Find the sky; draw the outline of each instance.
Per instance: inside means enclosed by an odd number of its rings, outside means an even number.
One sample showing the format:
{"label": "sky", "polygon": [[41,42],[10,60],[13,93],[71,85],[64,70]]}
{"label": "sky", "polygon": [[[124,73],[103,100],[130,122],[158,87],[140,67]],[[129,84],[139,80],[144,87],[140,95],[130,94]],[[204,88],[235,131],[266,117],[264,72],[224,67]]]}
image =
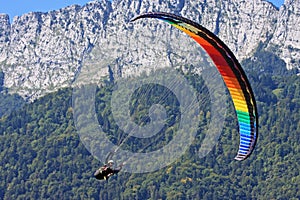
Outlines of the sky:
{"label": "sky", "polygon": [[[49,12],[47,11],[56,10],[74,4],[83,5],[91,0],[0,0],[0,13],[4,13],[9,14],[11,22],[13,18],[13,17],[18,15],[19,16],[26,13],[34,11]],[[283,4],[284,0],[268,0],[268,1],[273,3],[275,6],[279,7]]]}

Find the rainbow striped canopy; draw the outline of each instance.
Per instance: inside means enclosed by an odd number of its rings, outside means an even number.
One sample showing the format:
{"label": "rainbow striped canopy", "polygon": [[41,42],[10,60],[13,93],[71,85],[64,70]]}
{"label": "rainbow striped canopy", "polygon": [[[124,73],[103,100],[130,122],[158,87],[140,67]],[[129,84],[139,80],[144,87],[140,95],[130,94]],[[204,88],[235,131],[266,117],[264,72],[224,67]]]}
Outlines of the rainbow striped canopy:
{"label": "rainbow striped canopy", "polygon": [[235,158],[237,160],[245,160],[252,152],[257,141],[258,127],[258,117],[256,104],[252,89],[244,71],[232,52],[217,36],[202,26],[192,21],[182,17],[172,14],[160,12],[153,13],[148,13],[142,14],[132,19],[131,22],[143,18],[156,18],[167,22],[190,36],[205,50],[212,60],[220,73],[229,91],[235,108],[239,126],[240,140],[239,150]]}

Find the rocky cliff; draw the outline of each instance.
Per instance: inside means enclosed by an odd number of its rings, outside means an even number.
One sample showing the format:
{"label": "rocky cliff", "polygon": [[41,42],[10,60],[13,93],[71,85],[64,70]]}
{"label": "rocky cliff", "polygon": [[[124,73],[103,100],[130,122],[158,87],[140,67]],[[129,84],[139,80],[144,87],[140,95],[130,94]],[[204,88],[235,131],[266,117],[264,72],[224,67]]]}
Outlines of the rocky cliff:
{"label": "rocky cliff", "polygon": [[[285,61],[287,69],[300,68],[300,0],[287,0],[279,9],[267,1],[259,0],[199,0],[195,1],[177,0],[120,0],[104,1],[93,1],[83,6],[74,5],[58,10],[45,13],[35,12],[15,17],[11,24],[8,16],[0,13],[0,68],[5,74],[4,86],[28,99],[33,100],[45,94],[56,90],[61,87],[70,86],[81,71],[85,56],[94,49],[98,49],[102,57],[101,63],[106,60],[102,58],[108,56],[107,60],[114,59],[115,66],[103,63],[102,69],[97,70],[100,75],[107,75],[111,69],[115,74],[136,73],[136,69],[129,69],[127,64],[133,58],[141,62],[149,62],[150,58],[156,58],[160,48],[168,48],[168,44],[158,45],[160,41],[152,42],[159,38],[165,37],[166,31],[171,39],[177,39],[182,36],[170,31],[168,24],[149,21],[148,28],[140,29],[145,26],[145,22],[140,22],[134,25],[129,23],[130,19],[140,13],[152,11],[162,11],[176,13],[198,22],[219,36],[231,49],[240,61],[251,56],[262,42],[268,50],[274,52]],[[173,50],[182,50],[188,43],[181,43],[173,46]],[[130,56],[122,55],[117,55],[120,51],[133,52]],[[169,56],[167,60],[160,60],[164,63],[172,61]],[[158,50],[153,52],[145,51],[150,48]],[[128,43],[132,49],[128,51]],[[138,46],[135,40],[139,41]]]}

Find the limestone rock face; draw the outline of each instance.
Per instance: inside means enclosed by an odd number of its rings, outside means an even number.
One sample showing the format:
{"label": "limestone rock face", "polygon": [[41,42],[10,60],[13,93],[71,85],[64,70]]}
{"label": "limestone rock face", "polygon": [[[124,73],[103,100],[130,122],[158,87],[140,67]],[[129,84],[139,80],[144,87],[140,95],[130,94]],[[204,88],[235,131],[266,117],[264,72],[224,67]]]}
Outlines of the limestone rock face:
{"label": "limestone rock face", "polygon": [[[168,51],[169,46],[156,38],[165,38],[167,33],[169,40],[178,41],[184,36],[174,31],[168,24],[154,21],[140,22],[133,24],[129,23],[130,19],[138,14],[153,11],[161,11],[174,13],[186,17],[199,23],[219,36],[231,49],[240,61],[252,55],[261,42],[265,43],[268,49],[276,54],[285,61],[288,69],[299,68],[300,58],[300,0],[286,0],[285,4],[279,9],[267,1],[259,0],[248,1],[244,0],[200,0],[196,1],[174,0],[120,0],[112,1],[105,0],[101,1],[93,1],[83,6],[74,5],[58,10],[45,13],[33,12],[14,18],[11,24],[7,14],[0,14],[0,68],[5,74],[4,86],[9,88],[11,92],[16,92],[28,100],[32,100],[63,87],[71,86],[79,73],[82,73],[85,56],[92,52],[100,57],[101,66],[96,69],[91,65],[97,76],[108,76],[110,71],[117,77],[141,72],[138,66],[134,67],[128,65],[134,59],[136,63],[147,63],[155,58],[156,62],[160,62],[161,66],[168,65],[176,59],[170,55],[163,56],[158,53],[162,50]],[[190,43],[185,42],[172,45],[172,51],[184,51]],[[191,52],[186,57],[194,56]]]}
{"label": "limestone rock face", "polygon": [[273,36],[270,41],[269,46],[273,48],[279,56],[281,58],[286,62],[288,69],[296,68],[300,69],[300,27],[296,25],[300,23],[300,0],[286,0],[284,5],[280,9],[277,13],[276,23],[276,27],[273,32]]}

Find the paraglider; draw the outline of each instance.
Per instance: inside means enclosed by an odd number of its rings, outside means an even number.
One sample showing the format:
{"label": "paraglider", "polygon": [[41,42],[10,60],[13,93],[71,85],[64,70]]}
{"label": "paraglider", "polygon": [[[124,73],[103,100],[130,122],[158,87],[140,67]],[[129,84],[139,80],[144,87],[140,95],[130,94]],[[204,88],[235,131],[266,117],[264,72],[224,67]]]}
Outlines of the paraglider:
{"label": "paraglider", "polygon": [[240,138],[240,143],[238,152],[235,158],[237,160],[244,160],[249,157],[253,150],[257,140],[258,128],[258,117],[257,108],[253,92],[249,82],[244,71],[232,52],[217,36],[202,26],[188,19],[172,14],[160,12],[156,12],[152,13],[148,13],[142,14],[132,19],[131,22],[144,18],[156,18],[164,21],[184,32],[196,41],[207,53],[210,57],[223,78],[224,82],[227,87],[233,102],[236,113]]}
{"label": "paraglider", "polygon": [[94,173],[94,177],[99,180],[108,180],[109,178],[109,177],[113,176],[113,175],[118,173],[122,168],[125,163],[121,164],[118,168],[113,168],[114,162],[113,160],[109,160],[108,163],[101,167]]}

